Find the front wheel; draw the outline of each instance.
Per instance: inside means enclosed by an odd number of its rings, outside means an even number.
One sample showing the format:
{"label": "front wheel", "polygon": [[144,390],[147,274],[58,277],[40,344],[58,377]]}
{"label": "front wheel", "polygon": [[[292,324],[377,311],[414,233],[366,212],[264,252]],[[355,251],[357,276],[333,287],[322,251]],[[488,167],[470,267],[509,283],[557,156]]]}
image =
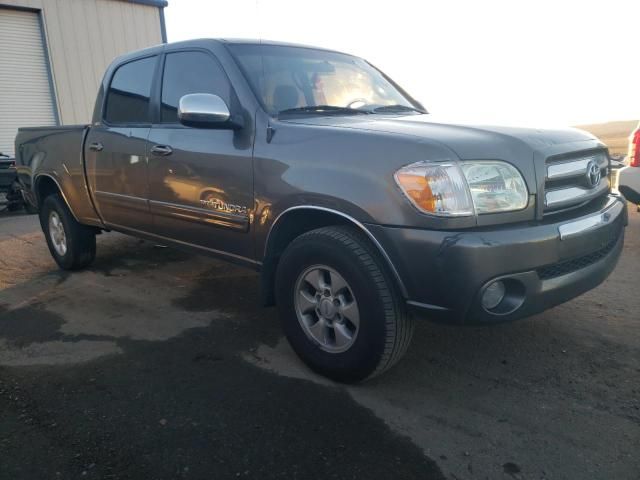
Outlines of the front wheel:
{"label": "front wheel", "polygon": [[65,270],[75,270],[83,268],[91,264],[95,257],[96,249],[95,231],[91,228],[78,223],[73,216],[62,198],[59,194],[53,194],[44,199],[40,213],[40,222],[51,254],[59,267]]}
{"label": "front wheel", "polygon": [[382,373],[394,365],[405,353],[413,333],[413,322],[406,312],[403,300],[385,269],[379,254],[364,235],[354,228],[343,226],[321,228],[301,235],[288,246],[280,260],[276,277],[277,300],[286,336],[295,351],[311,369],[334,380],[350,383],[358,382]]}

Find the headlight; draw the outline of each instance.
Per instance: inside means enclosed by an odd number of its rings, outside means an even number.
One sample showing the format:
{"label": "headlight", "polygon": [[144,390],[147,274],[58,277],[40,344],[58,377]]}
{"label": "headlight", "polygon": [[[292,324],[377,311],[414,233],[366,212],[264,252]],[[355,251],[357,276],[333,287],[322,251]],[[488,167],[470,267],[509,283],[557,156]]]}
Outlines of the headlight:
{"label": "headlight", "polygon": [[527,206],[528,194],[525,182],[518,170],[509,164],[504,162],[492,161],[494,162],[464,162],[460,164],[469,186],[475,209],[477,214],[502,212],[520,210]]}
{"label": "headlight", "polygon": [[525,182],[518,170],[506,162],[496,161],[475,161],[471,162],[446,162],[438,163],[418,162],[399,169],[395,174],[395,180],[404,193],[417,208],[426,213],[441,216],[469,216],[474,214],[494,213],[518,210],[525,208],[528,200],[528,193]]}

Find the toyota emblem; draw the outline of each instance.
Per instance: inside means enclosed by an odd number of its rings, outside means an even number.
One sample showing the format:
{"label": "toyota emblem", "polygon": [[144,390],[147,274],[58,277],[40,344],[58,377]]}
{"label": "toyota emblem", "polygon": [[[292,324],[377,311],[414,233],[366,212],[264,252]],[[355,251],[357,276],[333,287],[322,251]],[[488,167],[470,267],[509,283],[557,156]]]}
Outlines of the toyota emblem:
{"label": "toyota emblem", "polygon": [[588,184],[593,188],[597,186],[600,182],[601,178],[601,171],[600,166],[593,160],[588,163],[587,168],[587,176],[586,174]]}

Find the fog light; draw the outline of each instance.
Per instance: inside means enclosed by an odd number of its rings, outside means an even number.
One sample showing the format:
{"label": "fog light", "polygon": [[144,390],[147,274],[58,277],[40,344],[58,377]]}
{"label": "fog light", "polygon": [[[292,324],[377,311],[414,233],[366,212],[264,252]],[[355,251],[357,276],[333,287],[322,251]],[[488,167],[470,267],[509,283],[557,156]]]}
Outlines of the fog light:
{"label": "fog light", "polygon": [[501,281],[497,281],[490,284],[485,290],[482,296],[482,306],[487,310],[491,310],[498,306],[504,298],[506,289],[504,283]]}

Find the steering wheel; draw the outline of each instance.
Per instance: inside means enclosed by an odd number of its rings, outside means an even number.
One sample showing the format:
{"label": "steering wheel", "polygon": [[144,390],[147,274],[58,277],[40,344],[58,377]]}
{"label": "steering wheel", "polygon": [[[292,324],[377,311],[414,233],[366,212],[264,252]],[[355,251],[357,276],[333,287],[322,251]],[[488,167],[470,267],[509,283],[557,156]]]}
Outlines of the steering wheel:
{"label": "steering wheel", "polygon": [[[356,98],[347,104],[347,108],[353,108],[357,109],[362,107],[366,105],[367,104],[367,100],[364,98]],[[360,103],[362,104],[356,107],[353,107],[354,104],[357,104]]]}

